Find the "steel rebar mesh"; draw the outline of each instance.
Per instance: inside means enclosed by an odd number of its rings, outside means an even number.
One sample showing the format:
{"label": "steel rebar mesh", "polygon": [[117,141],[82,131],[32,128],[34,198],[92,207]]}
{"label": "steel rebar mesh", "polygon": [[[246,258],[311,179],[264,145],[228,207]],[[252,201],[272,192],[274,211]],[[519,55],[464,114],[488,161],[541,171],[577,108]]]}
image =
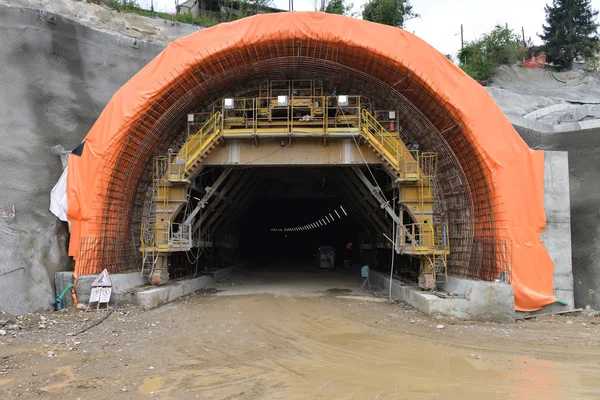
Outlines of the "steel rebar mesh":
{"label": "steel rebar mesh", "polygon": [[439,189],[441,220],[449,224],[450,244],[449,271],[452,275],[492,280],[504,271],[510,272],[510,253],[498,236],[495,222],[500,218],[495,212],[496,199],[490,189],[490,171],[486,169],[483,157],[467,126],[460,124],[461,116],[451,103],[451,99],[442,98],[434,88],[414,71],[409,71],[403,64],[371,49],[360,48],[355,44],[339,41],[334,45],[326,38],[306,40],[300,37],[288,40],[274,37],[256,44],[235,43],[199,61],[182,66],[156,85],[156,96],[148,103],[140,106],[135,121],[123,121],[127,131],[110,145],[113,151],[100,172],[102,177],[97,189],[106,196],[107,201],[97,207],[99,224],[94,229],[98,239],[84,238],[79,264],[91,273],[106,267],[118,271],[131,271],[140,269],[139,240],[139,227],[151,177],[149,166],[154,156],[164,154],[171,143],[177,142],[183,133],[186,113],[202,111],[223,96],[244,94],[252,84],[265,79],[298,79],[315,77],[323,80],[326,87],[358,93],[368,97],[375,103],[398,109],[402,117],[402,134],[405,139],[418,144],[422,150],[438,152],[439,172],[436,185]]}

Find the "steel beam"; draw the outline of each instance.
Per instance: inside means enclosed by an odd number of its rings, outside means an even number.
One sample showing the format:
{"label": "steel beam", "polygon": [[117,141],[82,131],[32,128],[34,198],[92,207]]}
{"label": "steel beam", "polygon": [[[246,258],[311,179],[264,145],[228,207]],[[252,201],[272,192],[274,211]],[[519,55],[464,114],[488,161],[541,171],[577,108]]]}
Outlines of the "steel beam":
{"label": "steel beam", "polygon": [[369,193],[364,193],[364,188],[360,188],[355,185],[354,179],[343,173],[339,173],[338,178],[341,183],[340,186],[348,192],[352,194],[357,202],[363,206],[368,217],[374,220],[382,231],[388,231],[387,223],[379,217],[378,213],[380,209],[374,201],[374,200],[366,196]]}
{"label": "steel beam", "polygon": [[[236,185],[235,190],[231,193],[229,197],[237,200],[244,199],[250,189],[256,186],[255,184],[258,178],[254,177],[247,180],[241,184]],[[234,203],[234,200],[229,202],[221,202],[221,205],[218,210],[214,210],[211,217],[206,223],[207,228],[210,229],[214,224],[224,213],[230,204]],[[236,204],[240,201],[235,201]]]}
{"label": "steel beam", "polygon": [[254,185],[247,194],[244,198],[241,203],[236,205],[235,209],[223,220],[221,226],[220,224],[221,229],[225,229],[234,221],[241,217],[251,204],[254,199],[256,199],[256,194],[258,191],[260,185]]}
{"label": "steel beam", "polygon": [[198,203],[194,209],[187,218],[184,222],[184,224],[190,224],[201,209],[204,208],[212,196],[218,189],[231,172],[233,168],[226,168],[220,175],[212,186],[206,187],[206,192],[203,197]]}
{"label": "steel beam", "polygon": [[381,160],[367,145],[357,147],[353,139],[336,138],[329,136],[327,147],[323,146],[323,137],[301,138],[294,139],[293,146],[281,146],[281,139],[272,139],[262,138],[258,147],[248,145],[248,142],[241,139],[225,139],[226,146],[214,149],[202,163],[206,166],[297,166],[303,165],[308,166],[340,166],[344,165],[348,166],[368,164],[381,165]]}
{"label": "steel beam", "polygon": [[[213,204],[209,204],[206,206],[211,212],[215,212],[219,207],[219,205],[224,197],[232,190],[237,191],[239,187],[237,184],[241,178],[248,174],[241,171],[239,172],[236,171],[233,176],[229,179],[221,191],[215,193],[216,198]],[[193,231],[196,232],[200,226],[206,219],[210,215],[209,211],[201,215],[194,224]]]}
{"label": "steel beam", "polygon": [[347,183],[343,181],[339,175],[333,177],[333,180],[340,191],[344,193],[347,200],[346,204],[350,207],[354,209],[355,214],[361,219],[366,220],[372,227],[374,232],[381,231],[387,232],[389,229],[377,216],[373,211],[371,207],[368,206],[366,200],[362,199],[354,192],[349,188]]}
{"label": "steel beam", "polygon": [[364,174],[358,167],[353,167],[352,169],[377,201],[382,209],[384,209],[389,216],[393,219],[396,224],[400,224],[400,219],[398,215],[394,211],[390,205],[390,202],[385,199],[381,189],[377,186],[374,186]]}

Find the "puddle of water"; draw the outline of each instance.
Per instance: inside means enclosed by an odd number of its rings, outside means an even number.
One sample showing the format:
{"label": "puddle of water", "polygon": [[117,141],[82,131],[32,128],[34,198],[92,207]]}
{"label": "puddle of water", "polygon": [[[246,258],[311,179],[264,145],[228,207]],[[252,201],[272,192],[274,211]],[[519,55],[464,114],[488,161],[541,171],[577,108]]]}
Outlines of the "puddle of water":
{"label": "puddle of water", "polygon": [[[585,379],[579,366],[517,357],[509,359],[484,354],[482,359],[470,357],[472,351],[453,347],[451,338],[445,346],[403,334],[402,328],[384,329],[373,323],[376,317],[360,310],[340,313],[340,305],[307,298],[283,299],[257,296],[233,302],[251,322],[252,330],[242,331],[241,340],[227,339],[225,347],[220,340],[218,354],[208,356],[202,367],[185,372],[194,376],[193,387],[207,396],[236,398],[252,395],[262,399],[299,398],[327,399],[350,398],[399,398],[422,399],[443,398],[480,399],[528,398],[571,399],[599,396],[600,384],[590,379],[597,371],[593,369],[585,372]],[[348,289],[335,288],[325,291],[330,294],[347,293]],[[373,306],[382,307],[381,314],[390,312],[384,305]],[[222,359],[227,359],[227,368],[223,368]],[[184,383],[192,379],[179,377]],[[214,316],[219,322],[222,317],[218,314]]]}
{"label": "puddle of water", "polygon": [[164,384],[164,380],[161,378],[149,378],[144,380],[140,386],[138,387],[138,391],[143,394],[149,394],[152,392],[157,392]]}

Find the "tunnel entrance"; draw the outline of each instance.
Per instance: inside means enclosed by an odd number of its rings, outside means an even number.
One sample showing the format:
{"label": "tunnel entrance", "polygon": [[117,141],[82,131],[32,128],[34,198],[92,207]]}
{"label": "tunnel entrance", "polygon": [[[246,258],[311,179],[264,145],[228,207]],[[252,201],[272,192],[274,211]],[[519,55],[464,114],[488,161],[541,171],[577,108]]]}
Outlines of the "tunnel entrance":
{"label": "tunnel entrance", "polygon": [[[169,278],[173,279],[192,275],[237,263],[252,261],[256,266],[259,276],[275,272],[281,282],[290,279],[305,283],[325,279],[330,287],[335,287],[335,276],[347,283],[355,281],[360,266],[367,265],[376,270],[389,271],[393,248],[394,222],[361,179],[359,173],[369,176],[369,181],[380,190],[383,198],[392,200],[398,194],[393,183],[393,179],[381,165],[373,164],[358,168],[350,166],[306,166],[296,167],[276,166],[244,168],[205,167],[198,175],[190,193],[192,200],[177,218],[178,223],[187,219],[209,193],[213,193],[198,216],[205,228],[198,228],[207,234],[202,248],[194,247],[186,254],[174,253],[169,258]],[[417,282],[420,270],[419,259],[408,255],[395,255],[396,274]],[[410,226],[410,214],[404,210],[402,219]],[[299,275],[306,275],[306,279],[297,280]],[[321,260],[321,253],[325,254],[326,261]],[[342,274],[331,274],[332,269]]]}
{"label": "tunnel entrance", "polygon": [[[550,294],[552,263],[540,238],[545,213],[540,205],[544,159],[527,148],[485,90],[435,50],[405,31],[321,13],[293,13],[277,15],[264,15],[197,32],[168,46],[165,51],[117,92],[88,135],[79,155],[69,156],[68,192],[69,216],[72,225],[69,252],[76,260],[76,275],[92,274],[108,268],[111,273],[139,271],[157,284],[169,281],[169,259],[214,244],[212,233],[195,230],[196,221],[178,220],[180,211],[194,201],[188,190],[201,167],[228,166],[256,167],[259,159],[270,160],[270,166],[342,165],[347,166],[381,165],[393,178],[400,196],[388,205],[375,190],[370,192],[386,211],[389,205],[402,206],[411,218],[406,225],[403,212],[390,217],[403,234],[396,234],[396,250],[421,261],[419,284],[426,289],[435,289],[437,270],[459,277],[513,282],[511,276],[517,277],[514,293],[520,308],[552,300]],[[271,83],[295,80],[321,80],[321,85],[278,86]],[[370,225],[379,235],[387,231],[368,215],[360,226]],[[544,271],[545,290],[540,298],[536,284],[539,271]],[[188,130],[185,122],[202,124],[202,130]],[[291,154],[286,150],[304,146],[303,153]],[[520,272],[512,274],[513,262]]]}
{"label": "tunnel entrance", "polygon": [[[187,261],[194,248],[198,248],[194,261],[197,272],[198,257],[206,250],[223,263],[242,257],[309,259],[311,253],[322,262],[324,249],[328,249],[331,267],[335,266],[335,252],[344,253],[344,264],[351,265],[354,260],[377,265],[377,248],[388,247],[399,253],[419,260],[418,282],[423,289],[434,290],[439,279],[445,279],[450,251],[448,226],[439,206],[439,194],[436,189],[438,153],[419,150],[419,144],[410,142],[396,127],[400,125],[399,110],[387,109],[388,103],[376,103],[350,87],[347,94],[339,94],[336,86],[318,79],[268,79],[246,88],[245,97],[223,97],[199,112],[187,114],[187,131],[166,153],[154,158],[153,185],[142,224],[142,274],[151,277],[153,283],[162,284],[173,278],[174,271],[186,268],[174,266],[175,253],[185,252]],[[340,203],[340,211],[334,208],[335,202],[342,202],[356,217],[353,225],[332,227],[336,219],[332,213],[349,214]],[[353,256],[359,250],[362,260]]]}
{"label": "tunnel entrance", "polygon": [[[238,222],[235,230],[239,235],[240,257],[267,263],[275,261],[317,262],[318,250],[321,246],[332,246],[337,256],[335,266],[341,266],[343,250],[348,242],[357,243],[361,234],[364,230],[351,212],[342,206],[346,201],[329,175],[341,173],[335,167],[331,168],[260,168],[255,171],[263,183],[264,189],[257,196]],[[303,230],[293,228],[314,225]]]}

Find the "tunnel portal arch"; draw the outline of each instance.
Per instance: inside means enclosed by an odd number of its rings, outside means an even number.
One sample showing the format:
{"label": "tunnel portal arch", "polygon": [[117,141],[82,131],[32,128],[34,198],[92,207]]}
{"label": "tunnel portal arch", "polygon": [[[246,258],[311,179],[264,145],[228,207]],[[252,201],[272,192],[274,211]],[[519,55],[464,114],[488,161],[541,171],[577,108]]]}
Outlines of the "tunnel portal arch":
{"label": "tunnel portal arch", "polygon": [[[201,110],[225,95],[241,95],[248,82],[294,76],[318,76],[341,89],[360,91],[375,99],[384,98],[401,112],[404,138],[440,155],[440,176],[437,182],[441,199],[441,211],[448,223],[453,248],[449,261],[449,272],[457,276],[492,280],[505,270],[514,285],[517,308],[526,309],[539,307],[552,301],[552,274],[547,273],[551,261],[538,237],[545,224],[543,204],[543,154],[529,150],[484,89],[426,43],[402,30],[324,13],[284,13],[257,16],[207,29],[174,42],[116,93],[88,135],[82,156],[70,155],[68,181],[69,219],[73,224],[69,253],[76,259],[77,272],[94,272],[101,265],[110,265],[115,272],[139,268],[139,226],[150,183],[153,157],[164,153],[181,138],[187,113]],[[543,283],[531,281],[542,275]]]}

